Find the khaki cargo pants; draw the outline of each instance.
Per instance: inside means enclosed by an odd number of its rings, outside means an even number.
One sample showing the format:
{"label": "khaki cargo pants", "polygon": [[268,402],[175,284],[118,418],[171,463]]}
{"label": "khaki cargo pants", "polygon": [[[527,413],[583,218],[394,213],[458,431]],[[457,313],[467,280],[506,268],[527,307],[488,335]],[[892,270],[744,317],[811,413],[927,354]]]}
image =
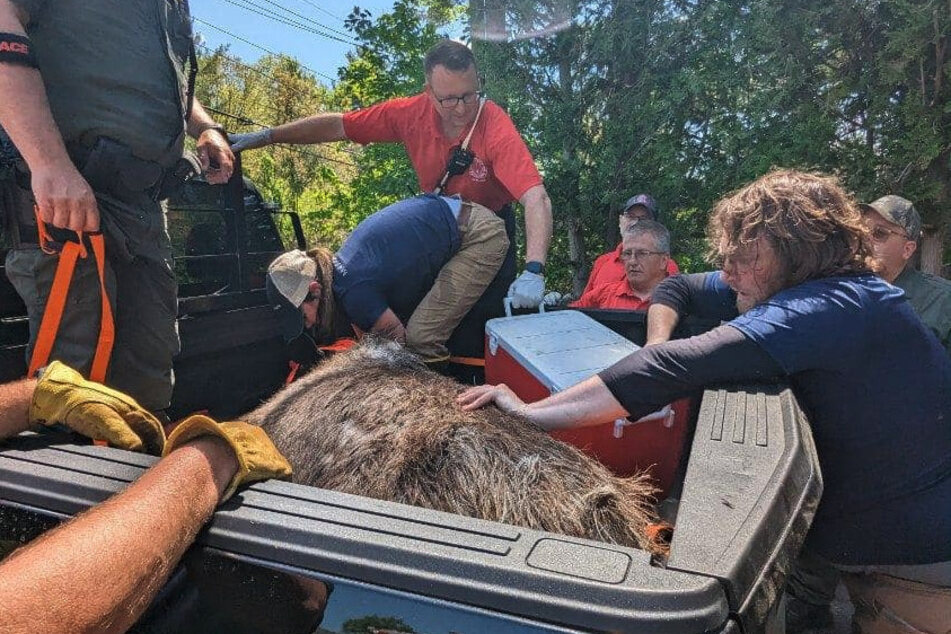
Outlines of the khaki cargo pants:
{"label": "khaki cargo pants", "polygon": [[863,634],[951,634],[951,562],[914,566],[879,566],[862,569],[843,569],[842,576],[855,609],[853,620],[854,630]]}
{"label": "khaki cargo pants", "polygon": [[449,354],[446,343],[455,328],[480,297],[492,281],[504,261],[509,244],[503,220],[492,211],[476,203],[465,203],[471,206],[470,217],[459,225],[461,243],[459,251],[440,271],[433,286],[412,314],[406,326],[406,347],[429,362],[448,360]]}
{"label": "khaki cargo pants", "polygon": [[[180,348],[177,326],[177,290],[165,213],[161,205],[143,193],[121,200],[97,195],[102,227],[106,240],[105,282],[115,321],[115,340],[106,380],[109,385],[132,396],[143,406],[154,411],[164,410],[170,405],[173,383],[172,360]],[[64,362],[88,377],[100,328],[101,304],[98,275],[91,251],[90,256],[77,262],[62,319],[50,359]],[[23,243],[8,251],[5,272],[27,307],[30,337],[27,355],[28,362],[35,342],[58,262],[58,256],[46,254],[34,244]],[[0,186],[0,212],[15,215],[20,225],[35,226],[30,192],[10,184]]]}

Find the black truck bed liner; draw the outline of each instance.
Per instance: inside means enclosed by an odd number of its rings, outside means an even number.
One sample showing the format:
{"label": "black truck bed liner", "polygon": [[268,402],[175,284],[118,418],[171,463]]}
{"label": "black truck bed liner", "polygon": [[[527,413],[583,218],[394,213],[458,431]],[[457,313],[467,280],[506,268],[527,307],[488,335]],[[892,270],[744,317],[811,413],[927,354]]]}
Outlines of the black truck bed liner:
{"label": "black truck bed liner", "polygon": [[[756,387],[705,392],[667,568],[652,565],[646,552],[283,482],[253,484],[219,509],[196,546],[319,576],[343,578],[532,622],[547,630],[686,632],[758,631],[776,599],[788,560],[798,549],[818,500],[821,484],[811,436],[789,389]],[[0,505],[61,518],[82,511],[125,487],[153,462],[154,458],[98,447],[56,444],[50,435],[24,435],[5,444],[0,452]]]}

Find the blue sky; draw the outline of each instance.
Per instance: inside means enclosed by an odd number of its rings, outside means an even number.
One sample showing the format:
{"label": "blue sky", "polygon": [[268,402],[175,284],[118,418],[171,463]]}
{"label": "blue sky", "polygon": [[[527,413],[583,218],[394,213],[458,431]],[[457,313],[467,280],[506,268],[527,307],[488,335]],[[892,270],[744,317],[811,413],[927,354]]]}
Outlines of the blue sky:
{"label": "blue sky", "polygon": [[[253,62],[265,53],[261,49],[239,40],[247,40],[273,52],[286,54],[296,58],[304,65],[317,72],[321,81],[329,83],[328,77],[336,79],[338,67],[345,65],[345,55],[353,46],[340,41],[349,39],[343,21],[355,5],[368,10],[376,17],[393,7],[393,0],[360,0],[340,1],[318,0],[192,0],[190,4],[196,32],[200,33],[205,44],[213,48],[223,44],[229,44],[231,53],[248,62]],[[279,22],[264,16],[268,13],[284,16],[284,21],[296,23],[304,28]],[[325,33],[320,35],[311,31]]]}

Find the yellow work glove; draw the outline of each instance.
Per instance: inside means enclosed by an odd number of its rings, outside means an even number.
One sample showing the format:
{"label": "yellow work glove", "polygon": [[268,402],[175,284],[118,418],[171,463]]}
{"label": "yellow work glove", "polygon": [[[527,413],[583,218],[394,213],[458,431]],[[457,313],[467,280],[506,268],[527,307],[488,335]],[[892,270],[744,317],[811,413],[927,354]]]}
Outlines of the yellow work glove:
{"label": "yellow work glove", "polygon": [[165,445],[165,434],[162,426],[158,420],[129,396],[95,382],[85,380],[79,373],[58,361],[53,361],[46,369],[36,386],[29,410],[29,422],[49,425],[63,423],[75,431],[94,440],[103,440],[118,448],[160,455]]}
{"label": "yellow work glove", "polygon": [[173,450],[198,437],[206,435],[216,436],[226,441],[234,452],[239,466],[237,472],[222,497],[222,502],[228,499],[235,491],[239,485],[272,478],[286,479],[292,475],[292,466],[274,445],[264,430],[257,426],[241,421],[232,421],[219,424],[209,417],[201,415],[192,415],[180,423],[172,432],[165,447],[164,455],[168,455]]}

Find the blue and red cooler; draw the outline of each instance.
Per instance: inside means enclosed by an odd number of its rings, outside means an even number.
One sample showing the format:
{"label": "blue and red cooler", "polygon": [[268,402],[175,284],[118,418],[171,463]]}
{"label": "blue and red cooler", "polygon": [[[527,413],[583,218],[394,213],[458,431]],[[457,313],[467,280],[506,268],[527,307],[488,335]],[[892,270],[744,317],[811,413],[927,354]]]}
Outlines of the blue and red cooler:
{"label": "blue and red cooler", "polygon": [[[641,348],[579,311],[563,310],[554,312],[491,319],[486,324],[485,381],[489,384],[505,383],[525,402],[538,401],[584,380]],[[553,432],[552,436],[575,446],[604,464],[619,476],[628,476],[648,469],[660,492],[659,499],[665,497],[674,481],[687,436],[690,399],[682,399],[635,422],[624,419],[596,426]]]}

